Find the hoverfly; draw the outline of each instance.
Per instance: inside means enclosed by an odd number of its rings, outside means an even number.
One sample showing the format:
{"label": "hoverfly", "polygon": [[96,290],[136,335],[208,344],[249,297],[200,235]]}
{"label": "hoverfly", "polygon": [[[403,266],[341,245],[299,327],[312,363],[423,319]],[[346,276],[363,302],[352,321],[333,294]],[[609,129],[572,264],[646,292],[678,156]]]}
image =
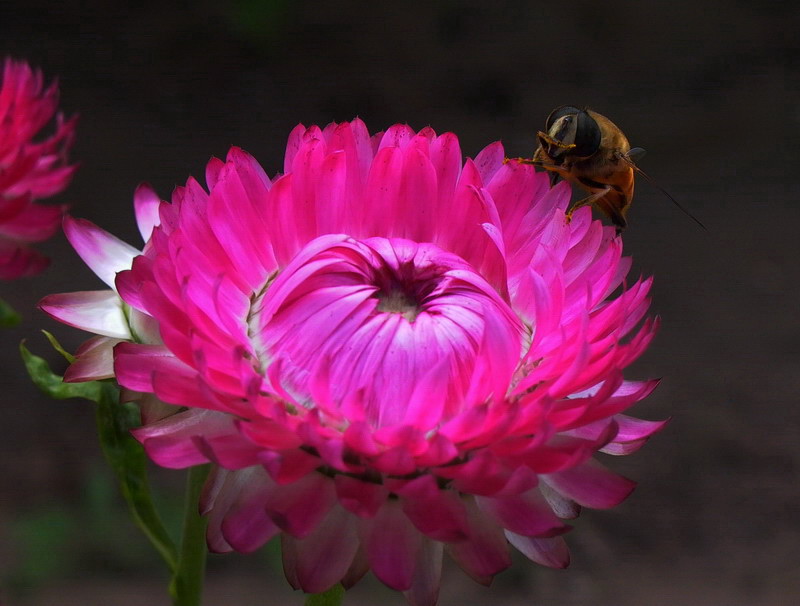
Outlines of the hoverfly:
{"label": "hoverfly", "polygon": [[[619,233],[627,226],[626,214],[632,203],[636,173],[651,180],[634,162],[646,153],[642,148],[632,148],[623,132],[610,120],[597,112],[565,105],[557,108],[551,112],[546,121],[546,132],[538,131],[537,136],[539,145],[531,159],[520,158],[519,161],[541,167],[550,172],[551,186],[557,182],[559,177],[574,184],[587,191],[590,195],[574,203],[569,212],[569,217],[578,208],[592,203],[610,218]],[[680,209],[704,229],[703,224],[684,208],[668,192],[653,184]]]}

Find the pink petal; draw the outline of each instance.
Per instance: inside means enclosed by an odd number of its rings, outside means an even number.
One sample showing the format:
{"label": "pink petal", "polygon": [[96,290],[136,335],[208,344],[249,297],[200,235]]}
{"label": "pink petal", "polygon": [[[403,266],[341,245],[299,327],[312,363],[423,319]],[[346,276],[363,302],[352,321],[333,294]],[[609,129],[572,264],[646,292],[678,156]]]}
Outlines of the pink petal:
{"label": "pink petal", "polygon": [[261,450],[259,458],[261,463],[275,481],[279,484],[290,484],[299,480],[312,472],[321,465],[320,457],[299,449],[294,449],[277,452]]}
{"label": "pink petal", "polygon": [[413,527],[397,502],[387,501],[374,518],[363,520],[361,524],[362,532],[362,541],[372,570],[376,577],[391,588],[400,591],[408,590],[412,585],[417,564],[416,559],[422,546],[422,538],[418,531]]}
{"label": "pink petal", "polygon": [[443,546],[441,542],[424,539],[421,547],[411,588],[403,592],[411,606],[435,606],[438,600],[442,568],[442,558]]}
{"label": "pink petal", "polygon": [[267,515],[264,509],[264,504],[272,488],[258,472],[256,467],[235,472],[234,479],[232,483],[226,483],[224,490],[229,490],[234,493],[235,498],[225,513],[220,529],[225,541],[236,550],[243,553],[250,553],[258,549],[279,532],[278,528]]}
{"label": "pink petal", "polygon": [[419,531],[432,539],[449,542],[462,540],[468,535],[468,528],[466,511],[460,497],[452,490],[441,490],[432,476],[421,476],[408,483],[401,489],[396,492],[402,496],[403,511]]}
{"label": "pink petal", "polygon": [[550,537],[562,534],[570,529],[555,516],[537,487],[523,494],[493,498],[487,497],[476,497],[476,503],[483,512],[496,520],[498,524],[511,531],[525,536]]}
{"label": "pink petal", "polygon": [[98,277],[110,287],[115,290],[115,278],[117,273],[130,268],[134,258],[141,253],[138,250],[86,220],[72,218],[68,216],[64,220],[63,228],[66,236],[79,255]]}
{"label": "pink petal", "polygon": [[159,210],[161,200],[149,184],[143,183],[138,186],[134,194],[134,206],[138,228],[144,242],[147,242],[150,238],[154,227],[160,223]]}
{"label": "pink petal", "polygon": [[267,513],[276,525],[285,532],[297,538],[303,538],[307,536],[313,531],[335,503],[335,494],[333,481],[319,473],[313,472],[292,484],[285,485],[272,492],[265,505]]}
{"label": "pink petal", "polygon": [[491,144],[481,150],[474,160],[474,163],[481,177],[482,181],[486,183],[490,182],[494,174],[505,164],[505,152],[502,144],[498,141]]}
{"label": "pink petal", "polygon": [[85,342],[75,353],[76,360],[67,368],[64,374],[64,382],[81,382],[114,378],[113,361],[113,348],[121,340],[105,337],[95,337]]}
{"label": "pink petal", "polygon": [[600,450],[611,455],[625,455],[630,454],[641,448],[652,435],[660,431],[670,422],[670,418],[663,421],[649,421],[638,419],[624,415],[616,415],[614,418],[619,426],[619,430],[613,441]]}
{"label": "pink petal", "polygon": [[361,517],[374,517],[386,501],[388,496],[388,490],[381,484],[366,482],[359,479],[343,475],[336,475],[334,479],[338,498],[341,505],[351,512]]}
{"label": "pink petal", "polygon": [[208,516],[207,538],[209,549],[217,553],[230,551],[234,548],[245,553],[255,551],[279,531],[265,513],[263,505],[272,486],[264,471],[257,467],[231,472],[214,467],[210,474],[200,499],[201,513]]}
{"label": "pink petal", "polygon": [[613,507],[623,501],[634,490],[636,483],[611,472],[595,461],[591,460],[579,466],[550,475],[541,477],[544,481],[561,494],[584,506],[601,509]]}
{"label": "pink petal", "polygon": [[528,558],[532,561],[548,567],[564,569],[570,564],[569,550],[565,542],[562,537],[544,538],[538,538],[525,536],[516,534],[510,531],[505,532],[508,541]]}
{"label": "pink petal", "polygon": [[191,438],[197,449],[205,455],[209,461],[224,468],[233,470],[240,469],[258,464],[261,449],[253,444],[238,433],[232,433],[216,436],[198,435]]}
{"label": "pink petal", "polygon": [[132,335],[124,312],[122,301],[114,291],[83,291],[71,293],[49,295],[40,301],[39,306],[47,314],[64,323],[89,332],[117,339],[131,339]]}
{"label": "pink petal", "polygon": [[350,568],[359,546],[355,517],[340,507],[334,507],[323,521],[309,534],[300,540],[284,533],[282,540],[284,567],[292,570],[298,587],[308,593],[319,593],[325,591],[341,580]]}
{"label": "pink petal", "polygon": [[202,435],[207,440],[226,435],[237,436],[234,421],[230,416],[210,411],[190,409],[165,418],[160,421],[131,431],[135,438],[141,442],[150,457],[158,464],[170,468],[184,468],[204,463],[209,461],[204,448],[200,448],[193,438]]}
{"label": "pink petal", "polygon": [[494,575],[508,568],[511,564],[506,538],[500,526],[478,509],[473,499],[465,497],[464,502],[468,515],[470,528],[470,534],[468,540],[447,544],[448,551],[459,566],[476,581],[485,585],[489,585]]}

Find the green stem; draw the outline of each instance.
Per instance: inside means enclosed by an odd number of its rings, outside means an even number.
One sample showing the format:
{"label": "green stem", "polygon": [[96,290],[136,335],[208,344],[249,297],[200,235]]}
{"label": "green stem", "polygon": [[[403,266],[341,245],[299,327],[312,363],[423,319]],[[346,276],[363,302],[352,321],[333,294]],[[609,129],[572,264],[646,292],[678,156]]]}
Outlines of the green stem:
{"label": "green stem", "polygon": [[333,587],[326,591],[318,594],[309,594],[306,600],[305,606],[340,606],[343,602],[345,590],[341,584],[336,584]]}
{"label": "green stem", "polygon": [[170,592],[174,606],[200,606],[201,601],[207,551],[205,535],[206,521],[199,513],[198,508],[199,497],[210,468],[209,464],[190,468],[188,473],[184,511],[183,531],[177,565],[170,586]]}

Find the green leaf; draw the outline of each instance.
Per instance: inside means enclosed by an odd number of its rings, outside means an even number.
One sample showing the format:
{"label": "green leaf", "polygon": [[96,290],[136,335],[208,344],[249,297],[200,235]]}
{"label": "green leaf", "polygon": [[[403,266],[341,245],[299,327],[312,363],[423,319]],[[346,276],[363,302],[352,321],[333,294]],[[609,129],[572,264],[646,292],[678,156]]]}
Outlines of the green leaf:
{"label": "green leaf", "polygon": [[101,446],[107,460],[117,476],[123,496],[128,504],[132,517],[164,560],[173,574],[177,569],[177,551],[154,506],[147,477],[147,458],[142,447],[130,434],[130,430],[139,425],[139,411],[134,404],[119,404],[119,387],[111,380],[76,383],[65,383],[62,377],[54,373],[44,359],[30,353],[22,342],[19,348],[27,370],[33,381],[44,393],[56,399],[85,398],[96,403],[96,422]]}
{"label": "green leaf", "polygon": [[341,584],[336,584],[327,591],[317,594],[308,595],[304,606],[340,606],[344,600],[345,590]]}
{"label": "green leaf", "polygon": [[31,353],[26,347],[24,340],[20,345],[20,352],[28,372],[35,385],[47,395],[55,399],[83,398],[96,402],[102,397],[103,382],[96,381],[77,383],[64,383],[62,377],[53,373],[46,360]]}
{"label": "green leaf", "polygon": [[0,298],[0,328],[9,328],[17,325],[21,320],[21,316],[6,302]]}

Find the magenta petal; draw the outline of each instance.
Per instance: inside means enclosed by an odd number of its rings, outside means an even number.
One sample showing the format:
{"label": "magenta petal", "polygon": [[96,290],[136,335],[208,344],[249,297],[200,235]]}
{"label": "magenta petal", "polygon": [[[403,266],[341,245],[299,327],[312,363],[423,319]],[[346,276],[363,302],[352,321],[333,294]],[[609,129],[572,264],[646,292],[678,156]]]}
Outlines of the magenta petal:
{"label": "magenta petal", "polygon": [[468,575],[481,584],[489,585],[494,575],[508,568],[511,564],[507,541],[502,528],[478,509],[473,499],[467,498],[464,503],[468,513],[470,528],[470,535],[467,540],[448,544],[448,551],[456,562]]}
{"label": "magenta petal", "polygon": [[264,511],[264,504],[272,488],[263,476],[258,473],[257,466],[232,473],[241,475],[232,475],[233,482],[227,482],[224,490],[229,490],[235,494],[235,498],[226,512],[221,524],[222,535],[227,543],[236,550],[243,553],[250,553],[259,548],[280,531]]}
{"label": "magenta petal", "polygon": [[168,417],[150,425],[141,427],[132,431],[133,435],[142,443],[149,456],[160,465],[170,468],[183,468],[204,463],[209,460],[204,448],[200,448],[193,438],[202,434],[206,440],[225,435],[238,436],[233,419],[228,415],[204,410],[190,409]]}
{"label": "magenta petal", "polygon": [[526,536],[549,537],[561,534],[569,530],[553,512],[537,488],[533,488],[524,494],[492,498],[488,497],[476,497],[476,502],[480,509],[492,517],[503,527],[516,533]]}
{"label": "magenta petal", "polygon": [[115,346],[115,374],[120,385],[132,390],[153,393],[166,402],[175,404],[179,404],[189,397],[194,407],[212,409],[238,413],[237,400],[224,400],[209,390],[208,386],[198,379],[199,373],[170,354],[168,349],[162,346],[141,345],[123,342]]}
{"label": "magenta petal", "polygon": [[432,476],[422,476],[413,480],[397,492],[403,497],[403,510],[418,530],[432,539],[449,542],[462,540],[468,535],[467,515],[460,498],[453,490],[441,490]]}
{"label": "magenta petal", "polygon": [[141,290],[143,282],[141,278],[141,274],[144,266],[146,273],[151,273],[152,260],[143,256],[139,256],[132,261],[132,267],[138,271],[126,270],[122,271],[116,274],[115,283],[115,287],[120,297],[129,305],[139,310],[146,309],[141,296]]}
{"label": "magenta petal", "polygon": [[633,490],[636,486],[635,482],[611,472],[595,461],[590,460],[576,467],[543,477],[544,481],[557,491],[578,503],[585,506],[601,509],[613,507],[623,501]]}
{"label": "magenta petal", "polygon": [[212,467],[201,492],[199,502],[199,513],[207,517],[206,537],[207,547],[211,553],[227,553],[233,549],[223,537],[221,527],[224,517],[235,497],[235,492],[230,490],[224,491],[225,483],[233,473],[244,473],[242,472],[232,472],[216,467]]}
{"label": "magenta petal", "polygon": [[484,148],[474,159],[474,163],[483,181],[487,183],[491,180],[494,174],[504,165],[505,159],[505,152],[502,145],[499,141],[491,144]]}
{"label": "magenta petal", "polygon": [[290,484],[311,473],[321,464],[319,457],[299,449],[289,449],[279,452],[266,451],[262,449],[257,457],[273,479],[279,484]]}
{"label": "magenta petal", "polygon": [[356,478],[343,475],[336,475],[334,479],[339,502],[344,507],[360,517],[374,517],[383,505],[389,494],[387,489],[381,484],[363,481]]}
{"label": "magenta petal", "polygon": [[258,420],[248,423],[242,422],[239,427],[243,434],[250,438],[253,442],[257,444],[263,449],[276,449],[280,451],[291,448],[297,448],[303,444],[292,428],[278,422],[270,420]]}
{"label": "magenta petal", "polygon": [[282,537],[284,568],[289,569],[296,580],[297,586],[307,593],[319,593],[325,591],[341,580],[349,569],[359,546],[356,519],[348,512],[340,507],[334,507],[323,521],[309,534],[300,540],[285,534]]}
{"label": "magenta petal", "polygon": [[614,439],[615,442],[626,442],[640,440],[651,436],[662,429],[669,423],[669,419],[662,421],[648,421],[620,414],[615,416],[614,419],[617,423],[618,427],[618,432]]}
{"label": "magenta petal", "polygon": [[144,242],[147,242],[150,238],[154,227],[160,223],[159,213],[160,199],[153,189],[149,184],[143,183],[138,186],[134,194],[134,206],[136,217],[137,226]]}
{"label": "magenta petal", "polygon": [[332,479],[312,471],[305,477],[291,484],[282,486],[271,493],[265,505],[267,513],[276,525],[289,534],[301,539],[311,533],[328,512],[335,502],[335,493]]}
{"label": "magenta petal", "polygon": [[375,517],[362,521],[363,535],[362,539],[372,571],[378,579],[391,588],[400,591],[405,591],[412,586],[416,564],[416,559],[422,544],[422,537],[410,522],[397,501],[387,501]]}
{"label": "magenta petal", "polygon": [[213,157],[207,162],[205,175],[208,188],[213,188],[217,185],[221,171],[225,164],[222,160],[216,157]]}
{"label": "magenta petal", "polygon": [[216,436],[199,435],[192,438],[195,445],[211,462],[224,468],[233,470],[240,469],[258,464],[260,448],[254,445],[240,434],[236,433]]}
{"label": "magenta petal", "polygon": [[231,472],[216,467],[212,469],[201,496],[201,513],[208,516],[207,538],[209,549],[213,552],[225,552],[234,549],[245,552],[254,551],[279,531],[266,514],[263,505],[273,485],[262,469],[254,467]]}
{"label": "magenta petal", "polygon": [[450,440],[440,433],[436,433],[427,439],[427,450],[416,457],[417,464],[422,467],[436,467],[452,460],[457,456],[458,450]]}

